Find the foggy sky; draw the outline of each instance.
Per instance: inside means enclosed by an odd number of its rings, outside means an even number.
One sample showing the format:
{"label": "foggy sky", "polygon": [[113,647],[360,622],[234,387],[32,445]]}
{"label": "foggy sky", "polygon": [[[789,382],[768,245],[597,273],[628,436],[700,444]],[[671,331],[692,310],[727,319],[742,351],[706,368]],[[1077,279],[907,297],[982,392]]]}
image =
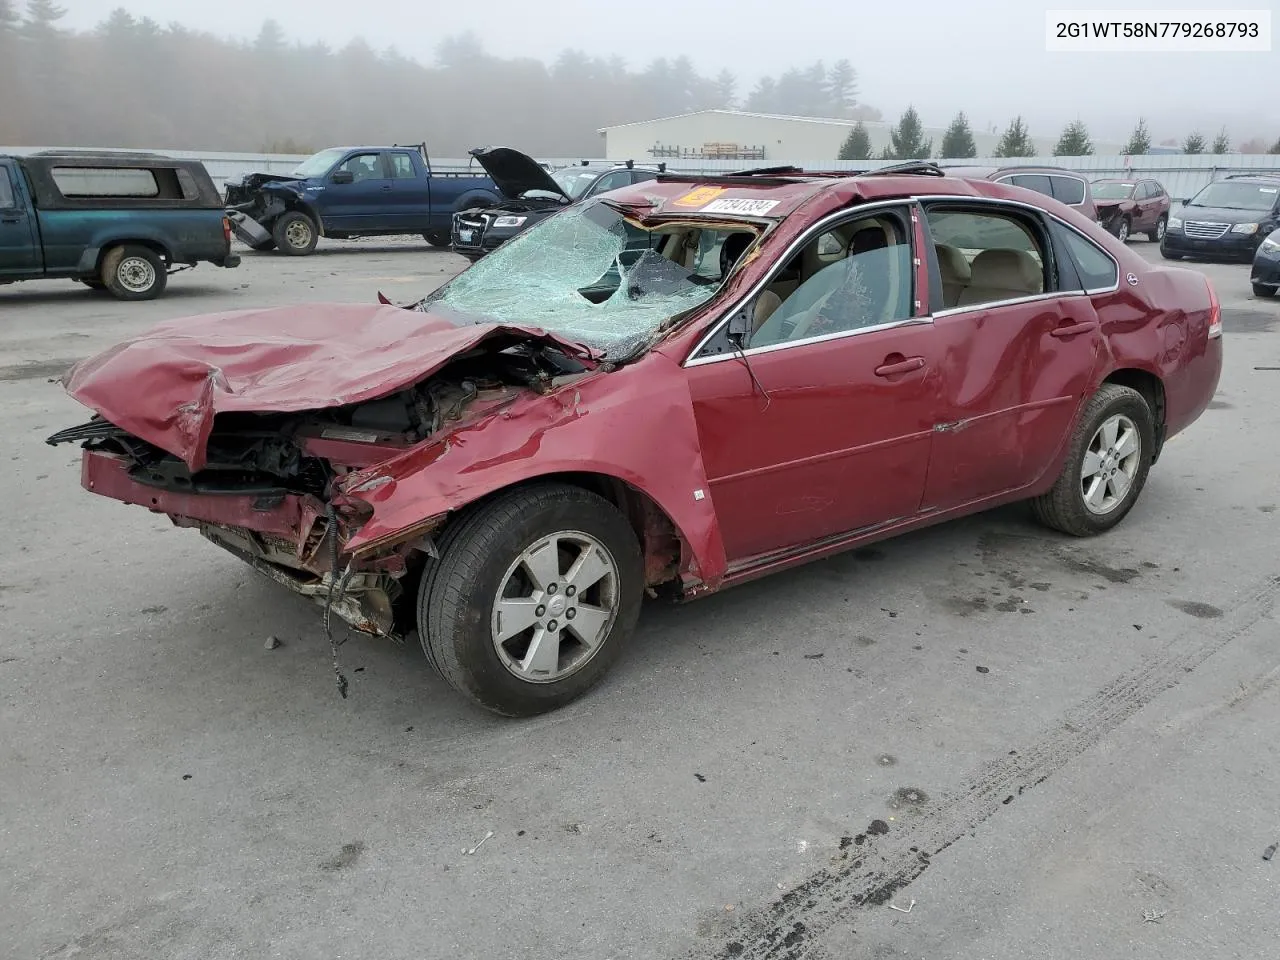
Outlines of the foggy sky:
{"label": "foggy sky", "polygon": [[[120,5],[134,15],[220,34],[252,38],[269,12],[292,40],[323,41],[336,48],[359,34],[377,49],[394,46],[403,54],[430,63],[436,42],[451,34],[474,30],[490,53],[501,57],[524,56],[550,61],[564,48],[578,48],[597,56],[621,55],[635,68],[655,58],[688,55],[702,74],[712,75],[725,66],[739,75],[741,99],[759,77],[818,60],[850,59],[860,74],[860,100],[880,109],[891,121],[911,102],[928,126],[941,127],[960,109],[967,111],[975,129],[1003,128],[1016,113],[1024,115],[1034,135],[1055,136],[1067,121],[1083,118],[1095,139],[1124,141],[1139,115],[1146,116],[1155,142],[1199,129],[1210,136],[1225,124],[1235,139],[1280,136],[1280,101],[1274,94],[1280,51],[1230,54],[1049,54],[1044,49],[1044,10],[1074,6],[1068,0],[1048,3],[1023,0],[878,0],[695,0],[612,3],[607,0],[484,0],[475,4],[459,0],[383,0],[373,5],[327,0],[66,0],[65,26],[87,30]],[[1213,7],[1212,3],[1185,4],[1126,1],[1128,8]],[[1231,6],[1266,8],[1275,0],[1248,0]],[[1106,7],[1096,0],[1075,7]]]}

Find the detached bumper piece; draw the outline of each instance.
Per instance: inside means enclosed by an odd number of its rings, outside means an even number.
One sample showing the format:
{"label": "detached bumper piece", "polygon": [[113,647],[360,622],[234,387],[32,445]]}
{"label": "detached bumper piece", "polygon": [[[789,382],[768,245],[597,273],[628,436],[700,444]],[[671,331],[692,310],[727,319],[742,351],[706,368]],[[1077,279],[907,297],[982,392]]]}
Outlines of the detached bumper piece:
{"label": "detached bumper piece", "polygon": [[[225,213],[237,238],[251,247],[258,246],[272,240],[272,235],[265,227],[242,211],[228,208]],[[233,255],[238,265],[239,260],[238,256]]]}

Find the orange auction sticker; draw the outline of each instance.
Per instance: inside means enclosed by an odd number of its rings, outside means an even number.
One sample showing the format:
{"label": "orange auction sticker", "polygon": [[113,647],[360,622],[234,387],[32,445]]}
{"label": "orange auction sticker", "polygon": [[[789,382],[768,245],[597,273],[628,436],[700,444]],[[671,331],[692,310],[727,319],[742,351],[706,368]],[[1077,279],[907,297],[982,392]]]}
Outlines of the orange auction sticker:
{"label": "orange auction sticker", "polygon": [[674,201],[673,205],[683,207],[698,207],[710,201],[726,190],[722,187],[702,186],[693,190]]}

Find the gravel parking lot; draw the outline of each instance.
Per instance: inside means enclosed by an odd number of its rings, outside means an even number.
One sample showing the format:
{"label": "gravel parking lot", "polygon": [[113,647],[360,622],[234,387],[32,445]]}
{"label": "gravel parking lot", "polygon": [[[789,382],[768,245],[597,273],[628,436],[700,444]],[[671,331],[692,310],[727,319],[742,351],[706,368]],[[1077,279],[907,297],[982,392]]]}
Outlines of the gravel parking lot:
{"label": "gravel parking lot", "polygon": [[305,260],[246,253],[241,267],[174,276],[165,299],[128,306],[69,282],[0,287],[0,449],[7,464],[0,607],[0,955],[25,958],[379,958],[922,958],[1187,958],[1261,957],[1275,950],[1277,860],[1261,856],[1280,836],[1275,799],[1280,793],[1280,303],[1251,299],[1245,265],[1203,265],[1224,303],[1226,362],[1218,400],[1197,424],[1169,444],[1135,510],[1114,533],[1083,542],[1048,534],[1015,507],[908,536],[679,607],[649,606],[628,655],[591,696],[536,721],[503,721],[471,707],[432,675],[419,649],[354,638],[342,648],[352,695],[338,699],[317,610],[168,520],[81,491],[76,450],[42,441],[85,414],[51,382],[72,361],[165,318],[302,301],[409,301],[454,274],[465,261],[417,242],[330,243]]}

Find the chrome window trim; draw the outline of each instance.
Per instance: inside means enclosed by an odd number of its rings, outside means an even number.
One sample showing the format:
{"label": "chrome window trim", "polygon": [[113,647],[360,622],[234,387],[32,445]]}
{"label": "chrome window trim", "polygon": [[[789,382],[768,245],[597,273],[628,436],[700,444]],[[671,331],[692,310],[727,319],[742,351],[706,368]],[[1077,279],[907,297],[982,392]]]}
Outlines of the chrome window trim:
{"label": "chrome window trim", "polygon": [[1066,221],[1049,211],[1026,202],[1001,198],[975,197],[957,194],[923,195],[876,202],[852,209],[842,209],[826,216],[794,240],[776,262],[780,266],[833,221],[844,219],[854,213],[888,207],[909,207],[931,202],[945,202],[963,205],[985,205],[1014,208],[1051,219],[1072,232],[1104,254],[1115,266],[1116,280],[1112,286],[1070,291],[1058,291],[941,310],[926,316],[791,341],[699,358],[699,353],[719,332],[733,314],[747,304],[765,288],[779,267],[773,269],[715,319],[684,360],[682,367],[697,366],[821,342],[902,326],[932,324],[937,319],[1051,299],[1081,296],[1093,296],[1117,291],[1120,286],[1121,266],[1114,256]]}

